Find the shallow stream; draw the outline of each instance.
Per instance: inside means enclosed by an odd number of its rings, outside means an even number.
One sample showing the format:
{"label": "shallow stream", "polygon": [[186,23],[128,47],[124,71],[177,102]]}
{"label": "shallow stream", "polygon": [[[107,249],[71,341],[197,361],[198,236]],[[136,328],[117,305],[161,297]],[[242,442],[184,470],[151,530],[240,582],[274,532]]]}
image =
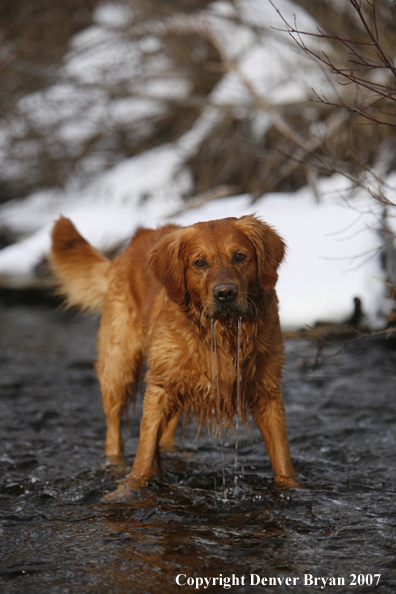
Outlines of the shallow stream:
{"label": "shallow stream", "polygon": [[[268,455],[255,427],[249,436],[240,425],[238,435],[237,482],[235,478],[235,436],[222,436],[226,485],[223,489],[223,468],[219,443],[203,432],[196,442],[194,427],[187,432],[178,451],[163,456],[164,483],[153,481],[150,490],[131,505],[101,505],[100,496],[114,488],[127,469],[105,468],[103,452],[105,425],[94,367],[97,321],[44,306],[0,305],[0,309],[0,593],[4,594],[155,593],[219,592],[257,593],[309,592],[396,592],[396,456],[396,350],[391,343],[368,340],[353,344],[335,357],[328,356],[341,345],[329,346],[319,367],[313,371],[318,345],[301,339],[286,341],[287,363],[283,392],[287,413],[292,459],[306,490],[282,492],[274,488]],[[131,464],[138,439],[141,396],[130,410],[124,433],[127,468]]]}

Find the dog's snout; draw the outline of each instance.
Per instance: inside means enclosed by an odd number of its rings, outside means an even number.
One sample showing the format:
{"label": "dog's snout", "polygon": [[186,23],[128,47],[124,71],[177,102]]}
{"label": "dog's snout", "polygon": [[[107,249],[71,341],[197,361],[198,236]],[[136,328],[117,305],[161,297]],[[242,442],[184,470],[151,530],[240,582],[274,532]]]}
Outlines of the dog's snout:
{"label": "dog's snout", "polygon": [[225,302],[233,300],[237,296],[238,292],[237,286],[233,283],[222,283],[224,284],[219,284],[215,286],[213,290],[214,296],[217,300]]}

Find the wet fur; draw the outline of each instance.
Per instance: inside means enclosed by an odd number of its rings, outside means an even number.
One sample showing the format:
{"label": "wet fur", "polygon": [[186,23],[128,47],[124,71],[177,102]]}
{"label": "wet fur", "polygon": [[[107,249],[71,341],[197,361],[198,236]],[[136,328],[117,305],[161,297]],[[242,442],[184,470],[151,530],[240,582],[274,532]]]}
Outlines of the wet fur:
{"label": "wet fur", "polygon": [[[157,230],[140,229],[124,252],[111,262],[86,242],[68,219],[60,218],[53,228],[51,261],[68,304],[77,305],[89,311],[103,310],[99,335],[97,368],[107,425],[105,452],[109,459],[119,459],[123,452],[120,425],[121,413],[137,384],[144,359],[148,367],[139,442],[132,470],[116,491],[104,497],[104,502],[123,501],[142,488],[155,471],[160,473],[159,445],[172,446],[179,413],[195,414],[198,420],[219,426],[231,423],[235,413],[245,422],[251,413],[264,438],[278,483],[297,486],[289,452],[285,417],[280,388],[284,357],[275,287],[278,267],[284,257],[285,245],[274,229],[252,216],[201,223],[185,228],[167,225]],[[216,285],[231,282],[238,290],[236,297],[228,303],[214,297]],[[236,378],[239,366],[240,381]]]}

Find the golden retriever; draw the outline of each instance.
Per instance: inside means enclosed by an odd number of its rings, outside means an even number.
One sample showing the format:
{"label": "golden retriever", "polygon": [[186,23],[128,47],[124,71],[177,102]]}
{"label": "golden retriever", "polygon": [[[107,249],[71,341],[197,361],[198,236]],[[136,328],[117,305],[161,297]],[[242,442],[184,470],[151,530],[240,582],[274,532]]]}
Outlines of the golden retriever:
{"label": "golden retriever", "polygon": [[199,423],[230,425],[235,414],[245,423],[250,413],[261,432],[270,457],[277,484],[298,487],[290,456],[284,408],[280,388],[284,354],[275,288],[278,267],[284,256],[285,244],[272,228],[252,215],[198,223],[184,228],[169,224],[157,230],[139,229],[124,252],[111,262],[83,238],[68,219],[61,217],[53,228],[51,262],[69,306],[77,306],[92,312],[102,312],[99,332],[97,369],[107,426],[105,453],[109,460],[119,460],[124,453],[120,425],[122,411],[137,385],[144,360],[148,366],[139,441],[132,469],[116,490],[102,499],[105,503],[127,501],[143,488],[156,471],[160,473],[159,446],[172,446],[179,413],[196,415]]}

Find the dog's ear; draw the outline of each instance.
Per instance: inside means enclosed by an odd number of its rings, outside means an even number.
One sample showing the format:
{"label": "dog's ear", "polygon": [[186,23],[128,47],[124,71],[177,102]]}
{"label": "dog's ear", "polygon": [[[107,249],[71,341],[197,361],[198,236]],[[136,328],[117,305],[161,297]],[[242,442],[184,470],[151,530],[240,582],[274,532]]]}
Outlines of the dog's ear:
{"label": "dog's ear", "polygon": [[184,299],[186,291],[184,272],[184,251],[183,230],[172,231],[167,234],[159,241],[151,252],[149,258],[149,268],[154,277],[165,287],[168,297],[173,301],[177,303],[182,303]]}
{"label": "dog's ear", "polygon": [[286,246],[281,237],[277,234],[273,228],[261,221],[253,215],[249,215],[240,218],[237,222],[238,227],[249,239],[255,248],[258,268],[258,278],[260,285],[265,291],[269,291],[275,287],[278,277],[277,270],[285,255]]}

